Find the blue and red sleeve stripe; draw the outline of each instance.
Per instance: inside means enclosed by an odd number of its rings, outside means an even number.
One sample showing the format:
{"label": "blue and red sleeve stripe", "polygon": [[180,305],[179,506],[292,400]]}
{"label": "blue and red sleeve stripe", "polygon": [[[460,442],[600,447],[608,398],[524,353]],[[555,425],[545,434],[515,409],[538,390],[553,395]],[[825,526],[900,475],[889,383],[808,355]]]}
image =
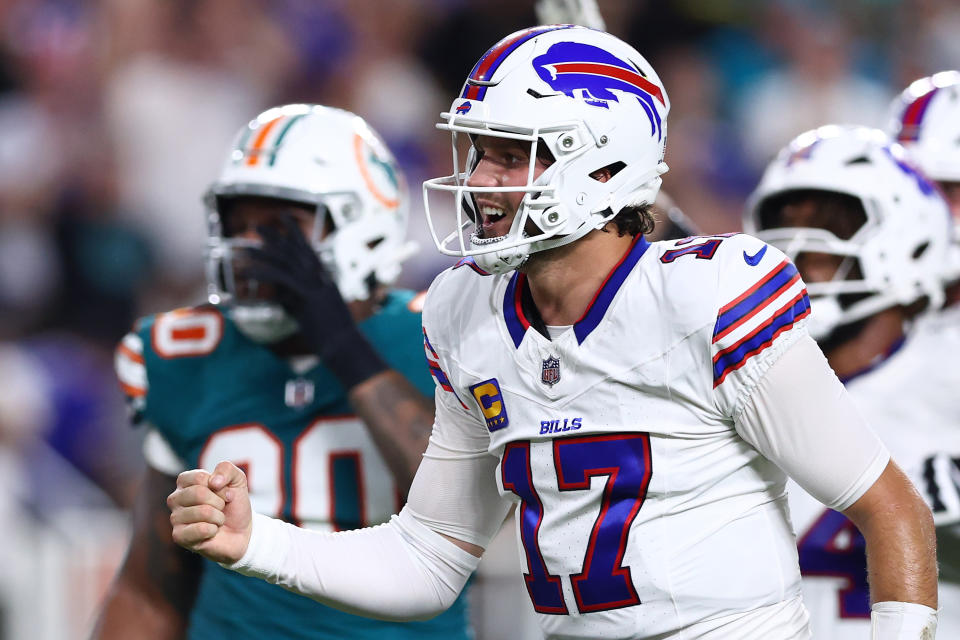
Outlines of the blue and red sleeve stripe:
{"label": "blue and red sleeve stripe", "polygon": [[785,259],[764,277],[742,294],[720,309],[715,326],[712,343],[716,343],[734,331],[770,305],[800,279],[797,269],[789,260]]}
{"label": "blue and red sleeve stripe", "polygon": [[765,322],[735,344],[717,353],[713,359],[714,388],[720,385],[730,373],[742,367],[749,358],[767,348],[780,335],[810,313],[810,304],[805,288],[800,293],[779,309]]}
{"label": "blue and red sleeve stripe", "polygon": [[433,377],[442,389],[451,393],[456,397],[463,409],[469,411],[467,405],[461,400],[452,386],[447,375],[443,370],[439,363],[439,356],[431,344],[427,336],[425,329],[422,329],[424,339],[425,355],[428,367]]}

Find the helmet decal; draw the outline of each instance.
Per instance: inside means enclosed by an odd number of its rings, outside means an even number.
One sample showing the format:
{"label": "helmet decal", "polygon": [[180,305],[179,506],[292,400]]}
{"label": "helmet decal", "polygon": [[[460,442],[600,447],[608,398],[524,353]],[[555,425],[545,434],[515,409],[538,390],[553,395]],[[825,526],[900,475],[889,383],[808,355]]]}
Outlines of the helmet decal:
{"label": "helmet decal", "polygon": [[791,166],[795,163],[801,160],[809,160],[813,151],[816,146],[823,139],[818,137],[807,144],[800,146],[796,149],[791,151],[786,160],[786,166]]}
{"label": "helmet decal", "polygon": [[[269,120],[257,129],[260,120],[255,120],[247,129],[237,145],[237,151],[234,155],[234,163],[245,161],[246,166],[257,166],[263,158],[267,158],[267,166],[273,166],[275,162],[277,153],[291,126],[306,115],[302,113],[294,115],[281,115]],[[271,133],[275,133],[268,147],[267,140],[271,138]],[[248,146],[251,136],[254,136],[252,145]]]}
{"label": "helmet decal", "polygon": [[934,196],[937,192],[937,188],[924,174],[906,160],[902,153],[895,154],[892,147],[888,145],[883,145],[883,151],[900,170],[915,180],[921,193],[927,196]]}
{"label": "helmet decal", "polygon": [[927,109],[939,88],[931,86],[931,90],[920,96],[911,103],[903,112],[901,120],[901,127],[897,137],[897,142],[913,142],[918,140],[921,132],[921,124]]}
{"label": "helmet decal", "polygon": [[[355,158],[362,177],[368,189],[377,201],[388,208],[396,208],[399,204],[399,200],[396,196],[392,197],[385,194],[382,187],[391,187],[395,195],[399,189],[399,184],[397,176],[391,164],[379,158],[375,151],[367,145],[361,135],[355,133],[354,140],[354,146]],[[371,171],[371,166],[376,167],[376,171],[383,175],[384,179],[377,180]]]}
{"label": "helmet decal", "polygon": [[661,119],[653,102],[654,98],[665,106],[662,89],[647,79],[631,64],[596,46],[575,42],[560,42],[551,46],[547,52],[533,60],[534,69],[540,78],[554,89],[572,98],[581,98],[589,105],[609,109],[608,102],[620,102],[613,90],[617,90],[635,95],[646,112],[651,124],[651,134],[656,133],[659,139],[662,135]]}
{"label": "helmet decal", "polygon": [[476,64],[469,75],[460,98],[482,101],[486,93],[487,87],[476,83],[488,83],[496,71],[511,53],[524,43],[541,34],[560,29],[572,28],[572,25],[552,25],[535,27],[517,32],[500,41],[485,53]]}

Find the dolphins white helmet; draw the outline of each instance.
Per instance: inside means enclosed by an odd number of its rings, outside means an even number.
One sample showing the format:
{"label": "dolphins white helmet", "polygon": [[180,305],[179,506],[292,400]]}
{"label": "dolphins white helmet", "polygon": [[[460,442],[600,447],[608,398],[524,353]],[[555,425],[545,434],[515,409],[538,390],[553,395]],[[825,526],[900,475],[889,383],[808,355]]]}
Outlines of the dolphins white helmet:
{"label": "dolphins white helmet", "polygon": [[[497,43],[478,60],[449,111],[442,113],[438,128],[452,133],[453,174],[424,182],[425,209],[433,238],[442,254],[474,257],[479,267],[500,274],[518,268],[531,253],[570,243],[603,226],[625,207],[653,203],[667,167],[664,160],[669,99],[654,69],[635,49],[608,33],[571,25],[547,25],[519,31]],[[527,184],[519,187],[478,187],[465,184],[479,159],[473,145],[463,158],[458,137],[465,134],[471,139],[481,135],[529,142],[531,151]],[[496,238],[480,238],[476,232],[475,193],[518,191],[525,195],[508,233]],[[431,192],[454,193],[456,214],[447,231],[440,226],[441,207],[431,206]],[[534,179],[535,160],[542,145],[555,160],[538,178]],[[591,176],[596,170],[613,167],[612,177],[604,183]]]}
{"label": "dolphins white helmet", "polygon": [[[821,340],[839,328],[896,305],[908,305],[926,296],[929,308],[939,307],[944,300],[940,275],[951,235],[951,220],[947,204],[933,184],[910,164],[905,150],[879,130],[861,127],[830,125],[800,134],[768,166],[761,182],[748,201],[744,222],[744,229],[784,251],[792,260],[802,253],[826,253],[844,258],[830,282],[807,282],[811,303],[810,334]],[[845,226],[849,231],[839,235],[822,228],[784,226],[779,219],[782,204],[791,194],[807,191],[847,195],[857,211]]]}
{"label": "dolphins white helmet", "polygon": [[247,196],[274,198],[300,203],[317,210],[310,242],[333,277],[344,300],[366,300],[374,284],[391,284],[399,274],[401,262],[413,252],[413,247],[404,241],[408,211],[408,193],[404,179],[390,151],[363,119],[348,111],[316,105],[292,104],[266,110],[241,129],[216,181],[210,187],[206,197],[208,226],[207,267],[208,298],[211,303],[226,305],[237,326],[253,339],[270,342],[295,332],[296,324],[274,300],[240,298],[237,293],[233,251],[252,244],[250,240],[225,236],[221,216],[223,207],[232,198]]}

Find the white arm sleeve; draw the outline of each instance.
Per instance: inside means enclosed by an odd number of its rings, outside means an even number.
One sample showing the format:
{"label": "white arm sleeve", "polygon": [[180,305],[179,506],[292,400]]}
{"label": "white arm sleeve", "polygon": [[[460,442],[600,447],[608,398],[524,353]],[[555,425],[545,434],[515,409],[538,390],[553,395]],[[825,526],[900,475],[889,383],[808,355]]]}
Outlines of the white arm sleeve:
{"label": "white arm sleeve", "polygon": [[387,523],[374,527],[338,533],[320,533],[299,528],[291,524],[259,514],[254,514],[253,532],[246,553],[236,564],[224,566],[249,576],[258,577],[346,612],[387,620],[404,621],[426,619],[436,616],[453,603],[481,559],[463,550],[419,522],[405,509]]}
{"label": "white arm sleeve", "polygon": [[879,477],[890,459],[887,449],[858,413],[852,400],[829,366],[818,346],[810,337],[804,336],[789,347],[758,382],[735,419],[735,426],[741,436],[798,482],[801,487],[829,508],[842,511],[859,499]]}
{"label": "white arm sleeve", "polygon": [[494,472],[498,460],[487,453],[485,431],[464,429],[455,410],[437,402],[437,420],[426,453],[414,480],[407,503],[400,515],[377,527],[329,534],[308,531],[261,515],[255,515],[252,539],[242,559],[228,568],[275,583],[336,608],[365,616],[393,620],[412,620],[432,617],[451,606],[480,560],[443,537],[440,533],[484,547],[501,526],[511,503],[498,495]]}
{"label": "white arm sleeve", "polygon": [[499,495],[495,474],[499,459],[488,453],[489,433],[484,425],[479,424],[474,417],[451,405],[448,398],[437,392],[436,405],[436,420],[427,449],[409,492],[407,507],[420,521],[435,531],[485,548],[501,526],[512,503]]}

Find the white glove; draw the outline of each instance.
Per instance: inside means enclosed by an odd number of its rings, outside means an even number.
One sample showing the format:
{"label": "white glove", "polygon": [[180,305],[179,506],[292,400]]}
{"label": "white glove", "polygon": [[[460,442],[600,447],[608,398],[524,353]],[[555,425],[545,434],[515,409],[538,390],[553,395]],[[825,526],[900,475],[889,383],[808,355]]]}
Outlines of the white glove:
{"label": "white glove", "polygon": [[606,30],[605,24],[595,0],[538,0],[535,6],[536,15],[541,24],[574,24],[600,30]]}

